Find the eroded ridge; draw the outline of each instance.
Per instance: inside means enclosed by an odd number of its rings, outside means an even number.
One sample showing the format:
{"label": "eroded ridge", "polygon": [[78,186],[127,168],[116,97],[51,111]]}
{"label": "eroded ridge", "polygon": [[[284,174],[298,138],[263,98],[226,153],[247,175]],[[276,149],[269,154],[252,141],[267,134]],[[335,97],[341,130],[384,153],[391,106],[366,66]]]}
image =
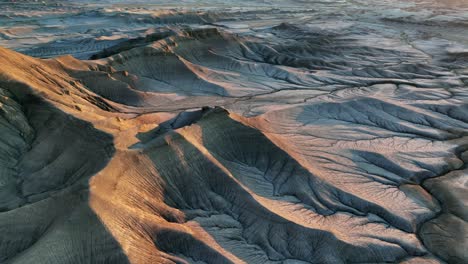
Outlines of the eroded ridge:
{"label": "eroded ridge", "polygon": [[[138,10],[95,7],[57,6],[52,13],[67,10],[71,12],[67,18],[82,23],[86,18],[108,16],[103,21],[121,21],[140,26],[138,36],[89,40],[77,47],[73,39],[48,43],[26,51],[35,56],[52,57],[51,48],[63,44],[65,52],[76,55],[45,59],[34,58],[0,47],[0,263],[440,263],[463,263],[468,262],[466,196],[468,131],[468,67],[463,40],[432,25],[444,21],[446,28],[463,29],[464,16],[442,17],[445,11],[432,11],[432,17],[416,10],[429,5],[427,0],[401,9],[415,16],[403,17],[383,15],[370,7],[363,8],[363,15],[352,15],[339,23],[332,11],[317,15],[314,9],[295,8],[291,1],[276,9],[265,3],[247,10],[219,8],[203,12]],[[339,2],[317,4],[317,8],[327,7],[347,13],[352,6]],[[408,25],[404,34],[395,29],[394,23]],[[2,33],[15,39],[14,30]],[[424,35],[437,30],[437,37]],[[98,8],[95,14],[85,8]],[[148,24],[161,25],[148,30]]]}

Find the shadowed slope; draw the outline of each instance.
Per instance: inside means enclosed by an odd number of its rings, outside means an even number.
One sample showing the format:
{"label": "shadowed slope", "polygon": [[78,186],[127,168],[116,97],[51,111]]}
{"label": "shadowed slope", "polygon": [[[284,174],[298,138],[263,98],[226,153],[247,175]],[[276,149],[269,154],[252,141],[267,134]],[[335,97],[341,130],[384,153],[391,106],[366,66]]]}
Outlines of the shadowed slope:
{"label": "shadowed slope", "polygon": [[[8,71],[3,70],[0,78],[1,106],[1,124],[2,134],[0,146],[1,157],[0,170],[0,196],[2,200],[0,216],[0,263],[128,263],[127,259],[114,239],[88,205],[88,181],[91,176],[103,168],[114,152],[112,136],[95,129],[92,124],[81,120],[59,110],[54,105],[42,98],[38,98],[33,87],[27,87],[27,83],[40,85],[48,75],[41,74],[29,75],[27,79],[12,79],[11,76],[23,74],[20,67],[34,68],[30,65],[26,67],[25,63],[39,63],[39,62],[2,49],[2,56],[6,53],[11,60],[15,57],[19,60],[16,66],[9,66]],[[59,87],[56,82],[54,87],[48,87],[47,93]],[[5,63],[7,57],[1,57]]]}
{"label": "shadowed slope", "polygon": [[0,173],[3,181],[7,176],[12,185],[2,185],[0,193],[10,204],[0,212],[0,228],[2,235],[0,239],[0,261],[8,263],[29,263],[33,262],[50,263],[123,263],[127,262],[118,245],[90,208],[88,204],[88,179],[103,167],[114,151],[112,145],[112,137],[93,128],[90,124],[74,118],[58,110],[49,104],[32,96],[20,101],[24,114],[17,108],[17,112],[7,113],[9,117],[24,116],[24,124],[31,127],[33,134],[6,135],[2,134],[4,140],[11,142],[22,140],[28,144],[21,154],[12,156],[18,160],[9,169],[16,173],[10,174]]}

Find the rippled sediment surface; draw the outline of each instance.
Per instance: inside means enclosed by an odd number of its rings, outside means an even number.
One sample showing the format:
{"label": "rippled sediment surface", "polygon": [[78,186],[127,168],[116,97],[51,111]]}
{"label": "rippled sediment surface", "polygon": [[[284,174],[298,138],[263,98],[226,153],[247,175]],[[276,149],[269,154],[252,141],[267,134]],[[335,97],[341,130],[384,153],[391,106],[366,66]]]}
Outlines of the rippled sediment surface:
{"label": "rippled sediment surface", "polygon": [[4,1],[0,2],[0,180],[0,263],[419,263],[467,263],[468,103],[468,4],[464,1],[280,1],[212,1],[91,1],[76,3],[65,1]]}

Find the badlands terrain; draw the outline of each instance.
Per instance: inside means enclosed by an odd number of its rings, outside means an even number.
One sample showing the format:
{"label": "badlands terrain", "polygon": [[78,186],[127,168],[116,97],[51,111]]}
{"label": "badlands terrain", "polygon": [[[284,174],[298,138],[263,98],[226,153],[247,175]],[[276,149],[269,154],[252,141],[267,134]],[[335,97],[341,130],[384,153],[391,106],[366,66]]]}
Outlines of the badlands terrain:
{"label": "badlands terrain", "polygon": [[79,1],[17,1],[0,1],[0,264],[52,263],[275,263],[279,264],[330,263],[468,263],[468,2],[464,0],[327,0]]}

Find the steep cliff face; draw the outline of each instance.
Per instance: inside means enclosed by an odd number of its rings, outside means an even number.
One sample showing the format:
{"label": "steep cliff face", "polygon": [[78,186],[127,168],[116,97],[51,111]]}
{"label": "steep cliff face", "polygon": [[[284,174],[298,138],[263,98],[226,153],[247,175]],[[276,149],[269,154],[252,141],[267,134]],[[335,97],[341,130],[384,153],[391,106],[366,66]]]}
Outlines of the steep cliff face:
{"label": "steep cliff face", "polygon": [[[315,12],[286,8],[270,9],[262,7],[254,10],[222,10],[235,21],[222,21],[221,11],[200,12],[168,11],[151,15],[152,22],[165,24],[164,28],[148,30],[146,37],[119,40],[89,53],[95,60],[81,60],[68,56],[46,59],[33,58],[0,46],[0,243],[0,263],[445,263],[464,263],[468,261],[466,196],[468,132],[468,67],[465,48],[423,35],[422,31],[440,30],[429,24],[413,25],[410,16],[398,22],[415,26],[402,36],[394,27],[396,17],[376,25],[376,21],[312,24],[315,20],[297,17]],[[79,15],[87,17],[106,15],[131,23],[147,24],[145,11],[102,11]],[[446,23],[448,29],[458,28],[463,18],[457,17],[457,24]],[[341,3],[329,4],[332,8],[349,8]],[[274,17],[276,13],[289,17],[287,22]],[[447,30],[438,37],[454,36]]]}

